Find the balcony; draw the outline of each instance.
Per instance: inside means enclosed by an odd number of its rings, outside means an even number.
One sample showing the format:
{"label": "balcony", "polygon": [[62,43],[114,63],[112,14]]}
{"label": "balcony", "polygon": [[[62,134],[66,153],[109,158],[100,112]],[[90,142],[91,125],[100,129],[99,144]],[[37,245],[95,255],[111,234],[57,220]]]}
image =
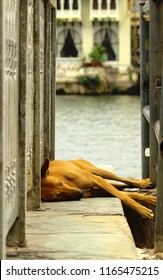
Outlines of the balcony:
{"label": "balcony", "polygon": [[98,20],[119,20],[119,5],[118,0],[90,0],[90,17],[91,21]]}
{"label": "balcony", "polygon": [[62,20],[73,21],[81,21],[81,0],[57,0],[57,18]]}

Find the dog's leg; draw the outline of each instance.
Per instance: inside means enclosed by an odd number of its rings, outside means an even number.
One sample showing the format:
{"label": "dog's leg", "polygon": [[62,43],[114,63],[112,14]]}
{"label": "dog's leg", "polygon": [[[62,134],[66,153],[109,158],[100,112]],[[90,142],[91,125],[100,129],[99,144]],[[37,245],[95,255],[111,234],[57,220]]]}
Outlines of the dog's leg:
{"label": "dog's leg", "polygon": [[[91,171],[92,174],[99,176],[105,179],[116,181],[117,181],[121,182],[125,184],[129,187],[133,188],[140,188],[144,189],[150,187],[151,187],[152,184],[149,178],[142,180],[134,179],[130,179],[122,177],[119,176],[114,173],[101,169],[97,168]],[[119,189],[121,189],[125,187],[125,185],[123,186],[124,185],[113,184]]]}
{"label": "dog's leg", "polygon": [[[79,160],[71,160],[74,164],[82,169],[86,170],[93,174],[101,177],[105,179],[122,182],[123,183],[132,188],[134,187],[139,188],[147,188],[151,186],[152,184],[149,178],[142,180],[129,179],[121,177],[112,172],[99,168],[88,161],[81,159]],[[121,189],[123,189],[125,186],[124,187],[120,185],[119,186],[117,183],[116,188]]]}
{"label": "dog's leg", "polygon": [[144,202],[148,204],[153,205],[155,206],[156,204],[156,198],[157,197],[146,194],[142,194],[134,192],[123,192],[123,193],[128,195],[130,198],[140,201]]}
{"label": "dog's leg", "polygon": [[142,217],[151,219],[153,218],[153,214],[152,210],[147,208],[148,207],[143,206],[138,203],[133,199],[123,192],[122,192],[118,190],[113,186],[102,178],[94,175],[92,175],[92,182],[93,184],[98,186],[107,191],[107,192],[120,199],[124,204],[137,211]]}

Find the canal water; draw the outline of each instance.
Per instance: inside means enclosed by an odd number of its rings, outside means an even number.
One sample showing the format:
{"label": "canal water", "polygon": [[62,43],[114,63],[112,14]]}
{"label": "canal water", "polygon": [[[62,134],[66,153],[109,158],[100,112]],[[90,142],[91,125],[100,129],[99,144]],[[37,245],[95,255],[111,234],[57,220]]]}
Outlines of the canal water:
{"label": "canal water", "polygon": [[119,95],[97,96],[66,96],[56,95],[56,143],[55,147],[56,153],[56,159],[74,159],[83,158],[88,160],[95,164],[112,165],[115,172],[122,176],[141,178],[141,134],[140,111],[140,97],[138,96]]}

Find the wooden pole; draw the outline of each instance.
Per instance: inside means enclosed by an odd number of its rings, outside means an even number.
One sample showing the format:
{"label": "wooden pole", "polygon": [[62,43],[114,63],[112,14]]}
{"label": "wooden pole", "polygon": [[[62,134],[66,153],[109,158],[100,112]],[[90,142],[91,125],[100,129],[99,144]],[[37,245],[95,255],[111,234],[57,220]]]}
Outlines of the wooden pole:
{"label": "wooden pole", "polygon": [[149,158],[145,154],[147,148],[149,148],[149,124],[145,117],[143,113],[143,110],[145,106],[149,105],[149,67],[148,69],[149,61],[149,22],[144,20],[143,13],[143,7],[141,4],[140,9],[140,87],[141,107],[141,151],[142,157],[141,155],[142,161],[142,178],[146,178],[149,177]]}
{"label": "wooden pole", "polygon": [[[155,252],[163,252],[163,87],[162,87],[161,92],[161,97],[160,116],[160,129],[159,140],[158,159],[158,169],[157,196],[156,215],[155,235]],[[162,58],[162,84],[163,86],[163,59],[163,55]]]}
{"label": "wooden pole", "polygon": [[150,38],[149,43],[149,63],[150,71],[149,69],[150,85],[150,177],[153,183],[157,186],[157,180],[158,158],[158,144],[156,136],[154,130],[154,126],[156,122],[160,117],[160,95],[161,89],[160,91],[161,69],[161,60],[163,49],[163,24],[162,20],[163,14],[162,8],[163,4],[162,1],[156,1],[150,0],[150,30],[149,34]]}

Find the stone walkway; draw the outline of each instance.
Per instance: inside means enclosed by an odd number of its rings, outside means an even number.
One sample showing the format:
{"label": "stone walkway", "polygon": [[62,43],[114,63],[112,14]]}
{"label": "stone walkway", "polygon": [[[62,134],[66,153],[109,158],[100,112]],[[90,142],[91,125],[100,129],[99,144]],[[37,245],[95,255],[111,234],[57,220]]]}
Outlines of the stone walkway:
{"label": "stone walkway", "polygon": [[8,259],[30,259],[77,260],[99,260],[106,259],[111,260],[120,259],[138,259],[138,256],[131,232],[123,212],[122,206],[120,200],[116,198],[91,198],[87,199],[82,199],[79,201],[75,201],[52,203],[42,203],[42,209],[39,211],[31,212],[27,212],[27,248],[8,248]]}

